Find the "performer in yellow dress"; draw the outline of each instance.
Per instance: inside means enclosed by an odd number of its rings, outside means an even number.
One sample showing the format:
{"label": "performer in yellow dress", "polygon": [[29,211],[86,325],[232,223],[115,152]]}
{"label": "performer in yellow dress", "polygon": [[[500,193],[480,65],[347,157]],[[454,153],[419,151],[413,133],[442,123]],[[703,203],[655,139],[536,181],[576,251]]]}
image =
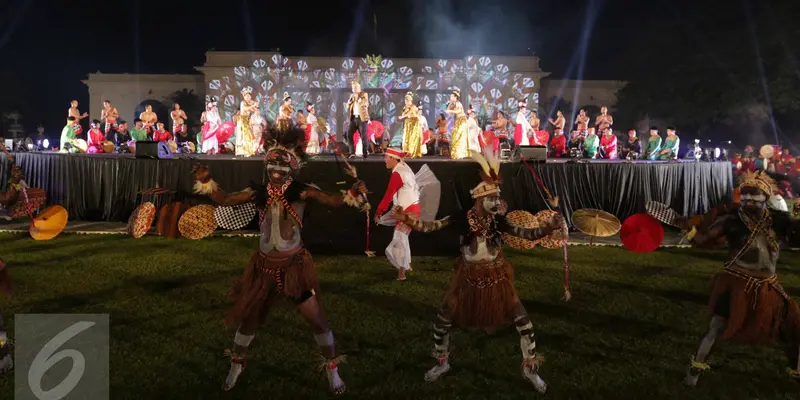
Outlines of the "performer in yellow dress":
{"label": "performer in yellow dress", "polygon": [[244,156],[249,157],[255,155],[258,145],[259,144],[254,135],[251,124],[251,115],[258,110],[258,103],[252,99],[252,94],[253,88],[247,87],[242,90],[243,100],[240,104],[239,115],[239,119],[236,125],[236,145],[235,154],[238,156]]}
{"label": "performer in yellow dress", "polygon": [[408,92],[405,97],[405,106],[402,115],[398,118],[404,121],[402,151],[407,154],[406,158],[418,158],[422,156],[422,131],[419,116],[419,111],[413,102],[413,96],[411,92]]}
{"label": "performer in yellow dress", "polygon": [[464,112],[463,104],[460,101],[460,90],[456,89],[451,93],[450,100],[446,113],[454,115],[455,119],[451,136],[450,146],[452,159],[459,159],[469,157],[468,146],[468,137],[467,118]]}

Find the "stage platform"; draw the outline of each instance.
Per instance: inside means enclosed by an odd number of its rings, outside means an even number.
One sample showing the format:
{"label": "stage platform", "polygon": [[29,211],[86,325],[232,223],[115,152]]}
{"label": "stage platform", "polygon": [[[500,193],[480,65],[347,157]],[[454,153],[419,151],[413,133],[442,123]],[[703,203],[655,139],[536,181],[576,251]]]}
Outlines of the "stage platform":
{"label": "stage platform", "polygon": [[[190,169],[197,163],[208,165],[216,181],[227,191],[241,190],[252,182],[263,182],[264,165],[261,157],[243,158],[221,155],[213,156],[195,155],[165,160],[135,158],[131,155],[108,154],[102,155],[45,153],[15,153],[16,163],[24,169],[28,185],[46,189],[49,204],[60,204],[69,211],[71,220],[92,221],[126,221],[141,199],[139,191],[157,186],[174,191],[174,199],[191,204],[208,203],[207,199],[192,194],[193,176]],[[593,208],[609,211],[621,220],[644,209],[645,201],[653,200],[668,204],[685,216],[699,213],[732,197],[732,174],[730,163],[611,161],[574,162],[567,160],[550,160],[546,163],[529,164],[553,194],[559,196],[561,210],[568,217],[576,209]],[[316,205],[307,207],[304,241],[313,252],[358,254],[364,252],[366,232],[366,216],[352,209],[332,210]],[[478,183],[477,164],[469,160],[452,160],[439,157],[425,157],[407,162],[415,171],[427,163],[442,184],[439,217],[457,213],[460,203],[467,207],[471,206],[468,190]],[[502,196],[508,202],[510,210],[523,209],[534,213],[546,208],[545,195],[524,163],[504,163],[502,167]],[[336,191],[348,188],[353,181],[342,172],[343,163],[331,155],[322,155],[310,160],[301,173],[301,179],[319,185],[323,190]],[[350,159],[371,192],[369,198],[375,208],[378,204],[388,184],[389,175],[381,155],[365,159]],[[456,254],[459,231],[449,228],[440,232],[428,234],[413,233],[411,240],[415,254]],[[371,249],[381,254],[391,238],[393,228],[371,225]],[[6,188],[10,164],[4,156],[0,156],[0,188]]]}

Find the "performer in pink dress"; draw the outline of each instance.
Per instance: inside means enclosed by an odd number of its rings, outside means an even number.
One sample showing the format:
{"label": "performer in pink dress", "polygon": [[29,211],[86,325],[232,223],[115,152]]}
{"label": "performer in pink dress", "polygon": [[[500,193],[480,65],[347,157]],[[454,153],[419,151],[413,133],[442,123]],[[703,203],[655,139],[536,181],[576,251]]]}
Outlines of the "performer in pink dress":
{"label": "performer in pink dress", "polygon": [[103,143],[105,140],[105,136],[104,132],[100,128],[101,122],[98,120],[93,120],[90,125],[90,129],[87,135],[87,153],[94,154],[103,152]]}

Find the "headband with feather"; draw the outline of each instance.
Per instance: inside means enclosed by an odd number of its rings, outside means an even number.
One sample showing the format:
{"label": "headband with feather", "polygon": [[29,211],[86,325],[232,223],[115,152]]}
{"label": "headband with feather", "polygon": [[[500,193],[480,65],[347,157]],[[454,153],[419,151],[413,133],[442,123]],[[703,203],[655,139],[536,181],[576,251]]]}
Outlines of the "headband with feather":
{"label": "headband with feather", "polygon": [[482,153],[474,150],[470,151],[471,158],[478,163],[481,167],[480,175],[482,182],[470,191],[473,198],[478,198],[494,194],[499,193],[500,175],[500,163],[491,149],[485,149]]}

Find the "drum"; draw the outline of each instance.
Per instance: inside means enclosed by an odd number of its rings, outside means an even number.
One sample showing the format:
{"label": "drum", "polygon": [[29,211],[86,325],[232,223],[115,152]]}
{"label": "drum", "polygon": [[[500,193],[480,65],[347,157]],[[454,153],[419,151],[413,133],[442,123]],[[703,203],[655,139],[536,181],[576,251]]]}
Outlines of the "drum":
{"label": "drum", "polygon": [[569,157],[572,158],[582,158],[583,155],[580,149],[576,147],[573,147],[569,149]]}
{"label": "drum", "polygon": [[81,139],[76,139],[71,142],[74,148],[75,147],[79,153],[86,153],[88,149],[88,145],[85,140]]}
{"label": "drum", "polygon": [[104,154],[105,153],[113,153],[115,149],[115,146],[113,142],[109,141],[104,141],[102,144]]}
{"label": "drum", "polygon": [[629,160],[635,160],[639,159],[640,155],[640,154],[636,152],[631,151],[627,153],[626,159]]}

